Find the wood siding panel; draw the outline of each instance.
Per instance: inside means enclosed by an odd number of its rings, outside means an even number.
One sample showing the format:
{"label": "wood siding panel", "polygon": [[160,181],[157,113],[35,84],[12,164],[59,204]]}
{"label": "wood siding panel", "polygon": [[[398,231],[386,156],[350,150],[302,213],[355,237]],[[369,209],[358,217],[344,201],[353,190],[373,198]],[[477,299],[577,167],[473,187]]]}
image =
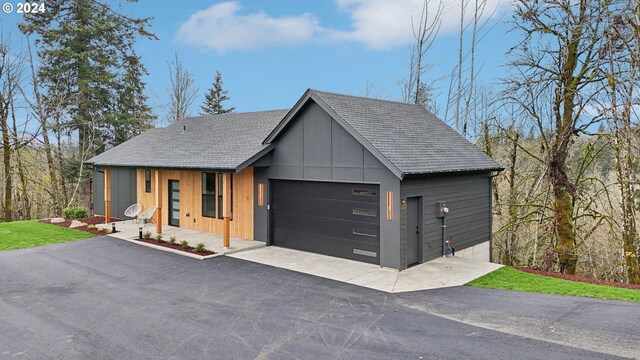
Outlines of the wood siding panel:
{"label": "wood siding panel", "polygon": [[[162,170],[162,221],[163,225],[168,225],[168,180],[180,180],[180,227],[190,229],[209,232],[222,235],[224,219],[202,217],[202,172],[186,170]],[[230,224],[230,236],[253,240],[253,203],[254,199],[253,188],[253,168],[247,168],[233,175],[233,219]],[[153,196],[155,189],[150,193],[145,193],[145,168],[137,169],[137,197],[144,210],[156,204]]]}

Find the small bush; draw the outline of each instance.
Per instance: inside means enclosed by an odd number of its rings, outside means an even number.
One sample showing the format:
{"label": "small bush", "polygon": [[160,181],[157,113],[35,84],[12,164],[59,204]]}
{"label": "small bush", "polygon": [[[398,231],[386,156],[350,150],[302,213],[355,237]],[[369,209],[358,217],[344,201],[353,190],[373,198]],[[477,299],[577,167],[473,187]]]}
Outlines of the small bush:
{"label": "small bush", "polygon": [[[95,225],[89,224],[87,226],[88,229],[95,229],[96,227]],[[110,228],[109,231],[111,230]]]}
{"label": "small bush", "polygon": [[150,239],[151,237],[151,232],[147,231],[145,233],[144,231],[143,238],[146,239]]}
{"label": "small bush", "polygon": [[67,219],[73,219],[84,218],[88,217],[88,212],[87,208],[79,206],[70,206],[72,207],[67,207],[63,209],[62,213],[64,218]]}
{"label": "small bush", "polygon": [[197,245],[196,243],[195,250],[197,252],[202,252],[206,251],[206,249],[204,243],[198,243]]}
{"label": "small bush", "polygon": [[158,242],[158,243],[163,241],[163,236],[159,234],[155,237],[156,242]]}
{"label": "small bush", "polygon": [[171,236],[169,240],[169,241],[171,244],[175,244],[177,240],[175,236]]}
{"label": "small bush", "polygon": [[180,245],[183,250],[187,249],[189,245],[188,242],[189,241],[183,240],[180,243]]}

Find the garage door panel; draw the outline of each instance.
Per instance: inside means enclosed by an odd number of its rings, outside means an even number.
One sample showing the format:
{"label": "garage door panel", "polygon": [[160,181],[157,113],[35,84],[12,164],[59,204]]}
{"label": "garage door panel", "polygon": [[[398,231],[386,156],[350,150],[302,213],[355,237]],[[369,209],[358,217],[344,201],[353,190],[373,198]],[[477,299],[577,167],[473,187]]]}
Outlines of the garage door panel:
{"label": "garage door panel", "polygon": [[292,198],[299,200],[302,199],[327,199],[329,194],[330,199],[362,202],[369,203],[379,203],[379,196],[378,185],[366,184],[353,184],[324,182],[290,181],[279,181],[273,183],[274,190],[273,194],[277,199]]}
{"label": "garage door panel", "polygon": [[379,186],[371,184],[273,180],[271,184],[271,241],[274,245],[378,264],[380,240],[379,225],[380,221]]}
{"label": "garage door panel", "polygon": [[272,209],[272,211],[282,213],[291,213],[298,214],[303,213],[306,215],[327,218],[341,219],[366,223],[379,224],[379,204],[356,202],[350,202],[342,200],[326,199],[301,199],[287,198],[285,199],[274,199]]}
{"label": "garage door panel", "polygon": [[301,238],[301,234],[291,231],[285,230],[281,230],[281,240],[275,245],[288,248],[344,258],[371,263],[379,264],[379,245],[368,244],[352,242],[346,242],[342,239],[332,238],[320,235],[312,234],[304,234],[305,241],[296,241]]}
{"label": "garage door panel", "polygon": [[279,213],[274,216],[273,228],[276,232],[286,229],[300,233],[313,234],[322,234],[329,237],[338,238],[342,238],[346,241],[354,241],[375,244],[379,244],[379,226],[375,224],[362,223],[333,218],[322,218],[301,214]]}

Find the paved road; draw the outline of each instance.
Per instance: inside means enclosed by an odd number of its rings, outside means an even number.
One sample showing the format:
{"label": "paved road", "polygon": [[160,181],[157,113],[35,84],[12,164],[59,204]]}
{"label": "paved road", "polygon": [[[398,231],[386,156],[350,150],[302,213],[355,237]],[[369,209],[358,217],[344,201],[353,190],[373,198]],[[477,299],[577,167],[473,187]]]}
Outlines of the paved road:
{"label": "paved road", "polygon": [[100,238],[31,249],[0,252],[0,359],[372,359],[497,359],[596,359],[640,356],[639,345],[640,304],[488,290],[465,287],[401,294],[389,294],[231,258],[221,257],[204,262],[139,246],[111,238]]}

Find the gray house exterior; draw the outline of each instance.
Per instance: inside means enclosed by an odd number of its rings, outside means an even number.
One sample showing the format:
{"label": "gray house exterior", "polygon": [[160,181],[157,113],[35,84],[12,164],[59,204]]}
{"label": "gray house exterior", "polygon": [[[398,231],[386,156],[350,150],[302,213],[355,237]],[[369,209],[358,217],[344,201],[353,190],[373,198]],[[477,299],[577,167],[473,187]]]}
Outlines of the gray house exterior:
{"label": "gray house exterior", "polygon": [[[136,169],[131,167],[112,167],[112,186],[117,190],[112,194],[111,211],[112,216],[121,219],[125,218],[124,211],[132,204],[136,203]],[[104,176],[102,170],[98,167],[94,167],[93,172],[93,211],[97,214],[104,214],[105,209],[104,194]]]}
{"label": "gray house exterior", "polygon": [[[448,237],[452,236],[456,252],[481,246],[488,248],[491,238],[491,178],[502,167],[421,106],[323,92],[309,89],[289,112],[269,112],[269,119],[254,122],[246,131],[267,134],[249,151],[244,152],[227,171],[236,173],[250,167],[253,175],[252,195],[253,240],[279,246],[367,262],[401,270],[443,255],[443,223]],[[128,152],[116,147],[89,161],[97,169],[106,166],[113,167],[111,178],[117,177],[117,202],[112,198],[112,207],[118,211],[135,201],[135,168],[155,165],[164,160],[164,168],[180,168],[185,159],[152,159],[129,165],[121,159]],[[184,150],[196,158],[189,160],[190,170],[221,169],[221,163],[229,163],[229,154],[207,152],[207,145],[198,140]],[[226,131],[231,142],[235,132],[242,129],[226,130],[215,119],[226,119],[219,115],[206,118],[185,119],[184,122],[211,122],[211,132]],[[98,190],[94,199],[96,212],[100,210],[101,194]],[[96,170],[94,182],[97,188],[102,184],[101,173]],[[256,113],[234,114],[239,119],[257,117]],[[160,140],[171,135],[160,130],[153,135]],[[122,145],[133,148],[137,146],[135,138]],[[443,220],[441,207],[450,209]],[[205,151],[201,162],[197,164],[199,153]]]}

